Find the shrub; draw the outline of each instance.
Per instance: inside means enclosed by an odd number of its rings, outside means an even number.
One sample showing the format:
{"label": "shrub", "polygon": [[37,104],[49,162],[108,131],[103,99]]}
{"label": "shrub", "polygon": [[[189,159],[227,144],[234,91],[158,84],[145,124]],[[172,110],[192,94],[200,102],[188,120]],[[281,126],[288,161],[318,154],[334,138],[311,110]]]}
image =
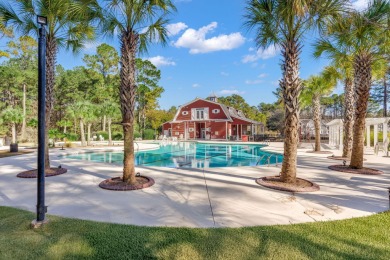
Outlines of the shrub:
{"label": "shrub", "polygon": [[65,136],[66,139],[70,141],[76,141],[80,140],[80,138],[78,134],[70,133],[66,133]]}
{"label": "shrub", "polygon": [[72,148],[76,146],[74,143],[70,142],[65,142],[65,147],[68,148]]}
{"label": "shrub", "polygon": [[138,131],[134,131],[134,140],[136,138],[140,138],[141,136],[141,135]]}
{"label": "shrub", "polygon": [[143,139],[148,140],[154,140],[155,132],[153,129],[147,129],[144,131],[144,135]]}
{"label": "shrub", "polygon": [[112,135],[112,139],[115,140],[123,140],[123,134],[120,132],[114,132]]}
{"label": "shrub", "polygon": [[49,137],[49,138],[54,139],[60,139],[65,137],[66,135],[58,130],[59,129],[51,129],[48,131]]}

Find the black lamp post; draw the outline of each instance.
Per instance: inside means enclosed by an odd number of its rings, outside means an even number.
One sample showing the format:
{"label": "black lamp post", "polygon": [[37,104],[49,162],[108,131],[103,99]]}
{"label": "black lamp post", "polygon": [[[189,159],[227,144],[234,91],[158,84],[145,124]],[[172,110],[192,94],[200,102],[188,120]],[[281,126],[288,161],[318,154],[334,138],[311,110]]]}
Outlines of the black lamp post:
{"label": "black lamp post", "polygon": [[45,218],[45,213],[47,212],[47,208],[45,205],[45,129],[46,89],[46,31],[45,27],[47,23],[47,17],[37,15],[37,22],[40,26],[39,30],[38,51],[38,158],[37,162],[38,166],[37,191],[37,218],[32,223],[33,228],[39,227],[48,221]]}

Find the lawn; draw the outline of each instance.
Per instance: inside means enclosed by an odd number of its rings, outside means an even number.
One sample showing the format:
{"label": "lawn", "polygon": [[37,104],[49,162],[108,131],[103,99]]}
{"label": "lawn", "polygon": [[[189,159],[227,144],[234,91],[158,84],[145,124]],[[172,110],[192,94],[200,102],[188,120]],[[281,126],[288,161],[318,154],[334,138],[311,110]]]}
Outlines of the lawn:
{"label": "lawn", "polygon": [[158,227],[144,227],[103,223],[50,216],[50,223],[42,229],[35,230],[29,229],[29,224],[35,215],[30,212],[7,207],[0,207],[0,259],[192,259],[257,259],[261,258],[272,259],[390,259],[390,212],[383,213],[362,218],[338,221],[292,225],[264,226],[241,228],[214,228],[202,229]]}

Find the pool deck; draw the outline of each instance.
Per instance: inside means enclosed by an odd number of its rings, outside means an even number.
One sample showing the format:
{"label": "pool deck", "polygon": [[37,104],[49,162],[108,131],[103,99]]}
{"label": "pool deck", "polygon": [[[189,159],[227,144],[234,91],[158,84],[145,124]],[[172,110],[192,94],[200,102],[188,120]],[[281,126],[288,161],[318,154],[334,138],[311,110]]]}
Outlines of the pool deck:
{"label": "pool deck", "polygon": [[[154,178],[156,184],[150,188],[134,191],[110,191],[101,189],[97,186],[102,180],[121,175],[122,167],[110,164],[64,159],[57,156],[62,153],[85,151],[85,149],[51,149],[51,164],[56,167],[60,164],[69,170],[67,174],[46,178],[46,202],[49,214],[75,218],[107,222],[152,226],[221,227],[234,227],[298,223],[333,220],[364,216],[389,209],[388,187],[390,187],[390,158],[374,155],[368,151],[365,155],[365,166],[385,171],[384,175],[358,175],[331,171],[327,167],[341,162],[325,158],[330,154],[311,154],[305,152],[310,150],[311,145],[298,150],[298,177],[313,181],[320,185],[321,190],[313,193],[292,193],[273,190],[257,185],[254,179],[265,176],[278,175],[281,165],[248,167],[193,169],[184,169],[149,167],[136,167],[137,172]],[[0,159],[0,205],[35,211],[37,179],[24,179],[16,178],[16,174],[36,167],[36,153]],[[270,143],[266,150],[283,153],[283,143]],[[340,155],[340,150],[331,150],[336,155]],[[140,144],[140,149],[146,148],[145,144]],[[124,149],[117,146],[111,149]],[[108,148],[93,148],[103,150]]]}

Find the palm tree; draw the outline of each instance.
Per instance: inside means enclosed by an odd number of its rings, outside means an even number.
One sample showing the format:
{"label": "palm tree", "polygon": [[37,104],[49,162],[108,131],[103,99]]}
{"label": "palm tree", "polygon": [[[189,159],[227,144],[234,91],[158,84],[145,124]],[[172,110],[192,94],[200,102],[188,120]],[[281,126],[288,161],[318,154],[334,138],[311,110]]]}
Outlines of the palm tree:
{"label": "palm tree", "polygon": [[311,105],[312,106],[314,126],[315,128],[315,145],[314,152],[321,152],[321,138],[320,134],[321,128],[321,98],[324,96],[329,95],[336,85],[336,81],[332,74],[329,74],[330,68],[326,68],[321,75],[309,77],[303,84],[304,86],[300,99],[302,104],[307,106]]}
{"label": "palm tree", "polygon": [[0,114],[3,120],[11,125],[12,133],[12,144],[16,144],[17,143],[16,136],[17,138],[16,128],[16,124],[22,122],[23,118],[23,115],[21,109],[14,108],[10,107],[9,107],[4,110],[3,110],[1,114]]}
{"label": "palm tree", "polygon": [[116,117],[120,112],[119,106],[115,103],[109,100],[106,100],[101,106],[101,110],[103,115],[107,118],[108,134],[108,145],[112,145],[112,130],[111,132],[112,119]]}
{"label": "palm tree", "polygon": [[60,48],[65,47],[76,52],[82,47],[84,42],[91,39],[94,35],[94,30],[89,24],[88,16],[80,12],[80,5],[79,1],[73,0],[20,0],[11,4],[7,2],[0,2],[0,16],[2,16],[5,24],[10,25],[18,32],[25,35],[38,33],[38,25],[36,22],[36,15],[47,16],[46,56],[46,103],[45,134],[46,138],[45,143],[45,167],[49,169],[50,165],[48,146],[48,131],[50,127],[50,122],[51,112],[54,105],[55,67],[57,54]]}
{"label": "palm tree", "polygon": [[249,29],[256,29],[256,43],[258,47],[266,47],[272,44],[281,48],[283,58],[282,63],[282,78],[280,81],[280,87],[282,91],[285,110],[284,157],[281,173],[281,181],[289,183],[296,183],[296,170],[299,114],[300,112],[299,105],[299,96],[302,89],[302,84],[299,74],[299,56],[303,46],[302,42],[303,34],[311,29],[317,28],[322,29],[325,23],[340,16],[348,1],[344,0],[319,0],[315,1],[307,0],[293,0],[289,1],[281,0],[248,0],[246,9],[245,24]]}
{"label": "palm tree", "polygon": [[355,91],[355,102],[357,105],[355,111],[355,120],[353,128],[353,141],[350,166],[352,168],[359,169],[363,168],[364,133],[365,131],[365,121],[372,80],[372,75],[375,64],[379,59],[383,58],[381,50],[386,49],[380,47],[386,39],[389,33],[387,28],[388,16],[390,12],[390,3],[385,0],[372,0],[369,4],[368,8],[360,12],[356,11],[352,13],[330,26],[328,31],[337,41],[337,45],[341,48],[348,48],[353,58],[353,67]]}
{"label": "palm tree", "polygon": [[137,52],[146,52],[150,43],[159,42],[165,45],[167,42],[167,33],[166,26],[168,22],[166,16],[176,9],[171,0],[157,0],[151,1],[129,0],[124,0],[110,1],[106,0],[102,9],[104,10],[103,18],[101,22],[103,32],[108,35],[113,35],[118,32],[121,48],[120,67],[120,88],[119,92],[122,116],[122,122],[124,134],[124,157],[123,182],[133,185],[136,181],[134,163],[134,142],[133,144],[134,132],[135,99],[137,89],[135,64]]}
{"label": "palm tree", "polygon": [[342,157],[347,158],[351,157],[353,134],[353,130],[355,107],[354,85],[353,78],[353,57],[350,52],[348,46],[337,46],[337,35],[328,35],[315,43],[315,48],[314,57],[320,57],[324,53],[332,62],[332,67],[331,71],[334,77],[344,81],[344,97],[345,95],[344,104],[343,137],[343,150]]}

